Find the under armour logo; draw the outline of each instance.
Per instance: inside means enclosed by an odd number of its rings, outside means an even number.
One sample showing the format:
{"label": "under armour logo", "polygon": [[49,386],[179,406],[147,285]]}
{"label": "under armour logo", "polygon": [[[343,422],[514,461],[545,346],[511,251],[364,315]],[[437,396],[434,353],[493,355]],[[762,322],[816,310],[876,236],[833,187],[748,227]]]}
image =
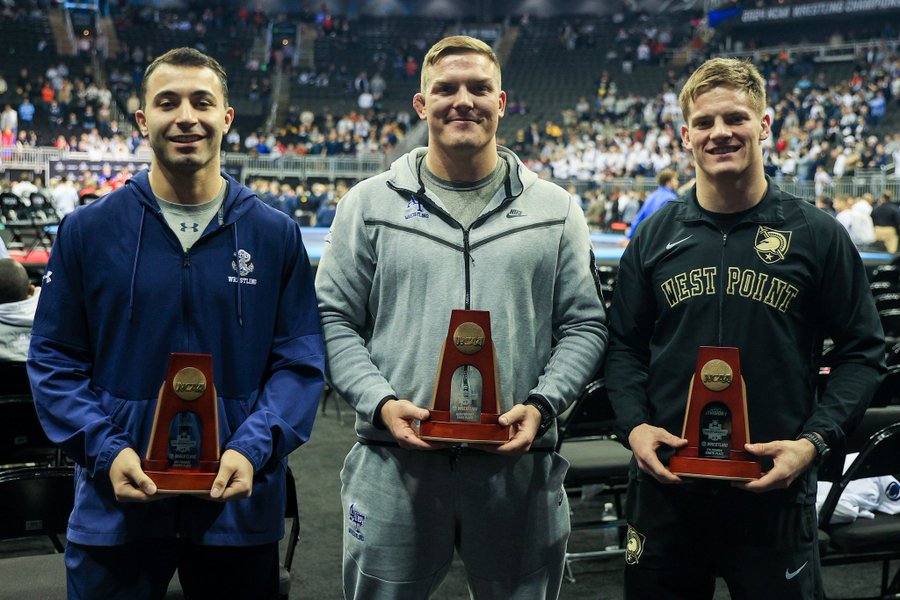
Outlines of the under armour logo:
{"label": "under armour logo", "polygon": [[198,223],[194,223],[189,226],[187,223],[183,222],[180,224],[181,228],[181,232],[186,232],[188,229],[190,227],[191,231],[195,233],[199,231],[199,225]]}
{"label": "under armour logo", "polygon": [[53,271],[49,270],[43,275],[42,280],[44,284],[48,284],[51,282],[52,272]]}

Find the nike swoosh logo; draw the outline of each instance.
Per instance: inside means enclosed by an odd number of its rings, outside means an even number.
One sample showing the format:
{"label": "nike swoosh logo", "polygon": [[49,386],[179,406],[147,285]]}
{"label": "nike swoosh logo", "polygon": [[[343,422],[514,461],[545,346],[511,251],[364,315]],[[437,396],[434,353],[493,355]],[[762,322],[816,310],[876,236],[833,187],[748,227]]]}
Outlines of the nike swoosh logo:
{"label": "nike swoosh logo", "polygon": [[673,242],[671,242],[666,245],[666,249],[668,250],[689,239],[694,236],[692,234],[683,239]]}
{"label": "nike swoosh logo", "polygon": [[799,568],[792,572],[788,569],[785,570],[785,579],[790,580],[797,576],[805,567],[808,563],[808,560]]}

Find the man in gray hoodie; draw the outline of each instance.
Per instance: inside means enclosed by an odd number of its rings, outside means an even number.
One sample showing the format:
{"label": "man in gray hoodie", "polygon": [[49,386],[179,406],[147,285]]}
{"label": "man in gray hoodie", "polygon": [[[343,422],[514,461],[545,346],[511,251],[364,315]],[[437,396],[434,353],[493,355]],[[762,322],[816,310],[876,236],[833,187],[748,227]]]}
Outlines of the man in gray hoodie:
{"label": "man in gray hoodie", "polygon": [[3,257],[0,261],[0,362],[26,362],[33,322],[39,296],[40,289],[31,284],[25,268],[15,260]]}
{"label": "man in gray hoodie", "polygon": [[[557,437],[555,419],[577,396],[599,366],[606,346],[605,316],[596,284],[593,253],[583,212],[562,188],[537,178],[512,152],[496,144],[496,130],[506,105],[497,58],[489,46],[471,37],[455,36],[439,41],[423,59],[421,90],[412,101],[418,116],[429,124],[429,144],[398,159],[387,172],[356,185],[340,202],[316,276],[332,386],[355,408],[358,442],[348,455],[342,471],[344,591],[346,598],[427,598],[442,583],[456,550],[465,564],[470,590],[478,598],[557,598],[570,526],[563,480],[568,464],[554,452]],[[439,360],[452,309],[489,310],[499,376],[499,423],[509,431],[509,441],[491,448],[426,441],[417,435],[416,422],[428,420]]]}

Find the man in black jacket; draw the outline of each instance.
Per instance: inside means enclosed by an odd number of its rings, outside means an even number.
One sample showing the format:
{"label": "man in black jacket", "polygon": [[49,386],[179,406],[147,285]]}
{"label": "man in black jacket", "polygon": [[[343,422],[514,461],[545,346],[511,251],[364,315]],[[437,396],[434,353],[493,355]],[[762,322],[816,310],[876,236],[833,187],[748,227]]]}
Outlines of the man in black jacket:
{"label": "man in black jacket", "polygon": [[[860,257],[841,225],[808,202],[782,192],[763,172],[762,144],[771,134],[763,81],[753,64],[719,57],[706,62],[689,78],[679,98],[685,121],[681,129],[683,145],[693,153],[697,184],[683,196],[670,202],[644,222],[623,255],[610,320],[611,345],[605,370],[622,440],[635,452],[627,508],[629,526],[625,576],[626,598],[712,598],[716,576],[723,576],[735,598],[814,598],[822,595],[817,548],[814,465],[830,446],[839,446],[861,416],[883,372],[883,336]],[[739,347],[751,439],[744,449],[765,464],[763,477],[747,482],[679,477],[667,468],[672,453],[688,444],[682,435],[686,401],[700,346]],[[817,359],[825,336],[835,341],[835,361],[825,394],[816,396]]]}

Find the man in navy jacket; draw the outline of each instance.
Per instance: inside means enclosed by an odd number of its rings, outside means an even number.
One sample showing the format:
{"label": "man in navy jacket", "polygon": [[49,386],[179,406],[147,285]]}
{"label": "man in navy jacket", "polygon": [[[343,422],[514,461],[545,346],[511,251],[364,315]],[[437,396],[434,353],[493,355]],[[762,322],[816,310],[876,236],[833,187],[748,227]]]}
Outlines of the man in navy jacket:
{"label": "man in navy jacket", "polygon": [[[224,70],[214,59],[186,47],[162,55],[146,69],[136,121],[154,153],[150,171],[136,175],[122,188],[64,218],[45,274],[28,363],[37,409],[47,434],[77,463],[76,499],[67,534],[66,558],[69,598],[161,598],[176,568],[187,597],[275,598],[278,585],[278,540],[282,537],[286,456],[309,438],[324,379],[324,352],[310,265],[298,228],[287,216],[264,205],[252,192],[220,171],[220,144],[233,119]],[[222,461],[208,497],[163,495],[140,466],[150,438],[157,396],[172,351],[212,354]]]}

